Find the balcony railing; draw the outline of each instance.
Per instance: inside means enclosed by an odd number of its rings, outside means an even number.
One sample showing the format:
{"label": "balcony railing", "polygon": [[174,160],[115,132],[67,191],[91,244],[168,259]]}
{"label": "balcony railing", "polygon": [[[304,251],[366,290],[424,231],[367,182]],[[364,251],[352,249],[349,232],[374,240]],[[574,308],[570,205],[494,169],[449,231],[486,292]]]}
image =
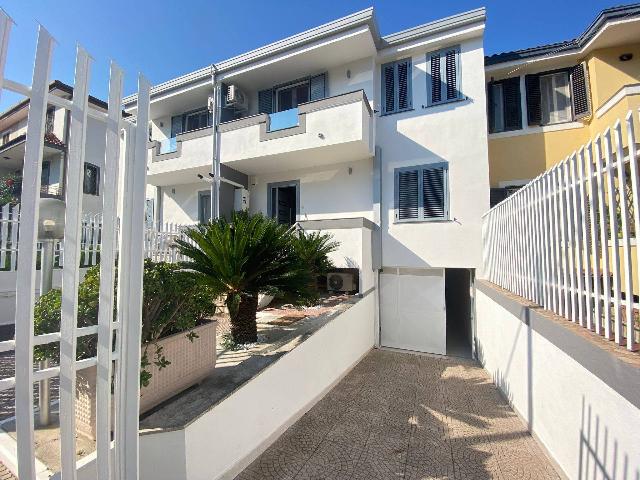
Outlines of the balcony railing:
{"label": "balcony railing", "polygon": [[299,125],[299,110],[297,107],[290,109],[270,114],[269,115],[269,132],[277,131],[295,127]]}
{"label": "balcony railing", "polygon": [[159,150],[159,154],[165,154],[175,152],[177,151],[177,140],[176,136],[171,138],[160,140]]}

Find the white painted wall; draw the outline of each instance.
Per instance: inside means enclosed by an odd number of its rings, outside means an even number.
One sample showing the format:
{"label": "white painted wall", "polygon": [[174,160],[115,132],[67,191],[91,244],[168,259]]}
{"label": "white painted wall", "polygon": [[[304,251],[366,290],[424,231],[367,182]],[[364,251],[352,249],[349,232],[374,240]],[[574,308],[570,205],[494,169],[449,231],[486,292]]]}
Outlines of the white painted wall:
{"label": "white painted wall", "polygon": [[[372,190],[372,159],[363,159],[358,161],[327,166],[296,170],[273,174],[258,175],[250,177],[250,209],[251,213],[260,212],[267,214],[268,210],[267,205],[268,198],[267,185],[271,183],[296,180],[300,180],[300,220],[365,217],[371,220]],[[349,168],[353,169],[349,175]]]}
{"label": "white painted wall", "polygon": [[[198,200],[200,191],[210,191],[210,185],[204,182],[185,184],[162,187],[162,202],[163,222],[167,222],[181,224],[190,224],[198,222]],[[155,187],[153,187],[153,192],[147,189],[147,198],[155,198]]]}
{"label": "white painted wall", "polygon": [[636,479],[640,466],[640,411],[605,383],[536,331],[528,328],[520,319],[481,291],[476,290],[477,339],[479,356],[485,368],[516,410],[530,425],[532,431],[544,445],[570,479]]}
{"label": "white painted wall", "polygon": [[[486,113],[484,77],[484,54],[481,37],[461,43],[461,91],[469,99],[435,107],[422,108],[427,102],[426,55],[430,49],[426,48],[412,54],[413,111],[378,117],[376,142],[382,149],[382,201],[383,265],[414,267],[454,267],[477,268],[481,265],[481,216],[489,207],[489,188]],[[449,161],[450,218],[449,222],[394,223],[394,168]]]}

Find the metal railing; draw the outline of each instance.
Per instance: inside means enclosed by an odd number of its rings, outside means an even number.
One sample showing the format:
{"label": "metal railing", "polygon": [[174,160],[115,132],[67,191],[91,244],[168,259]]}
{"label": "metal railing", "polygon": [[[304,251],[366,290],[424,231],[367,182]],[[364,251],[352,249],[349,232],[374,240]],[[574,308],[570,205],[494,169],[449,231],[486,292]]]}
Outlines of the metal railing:
{"label": "metal railing", "polygon": [[485,278],[502,287],[566,318],[630,350],[635,350],[639,341],[638,304],[637,297],[640,286],[640,271],[638,267],[637,246],[632,235],[640,224],[640,179],[636,134],[639,124],[633,116],[639,113],[630,111],[623,122],[619,121],[558,164],[537,177],[484,215],[483,230],[483,258]]}

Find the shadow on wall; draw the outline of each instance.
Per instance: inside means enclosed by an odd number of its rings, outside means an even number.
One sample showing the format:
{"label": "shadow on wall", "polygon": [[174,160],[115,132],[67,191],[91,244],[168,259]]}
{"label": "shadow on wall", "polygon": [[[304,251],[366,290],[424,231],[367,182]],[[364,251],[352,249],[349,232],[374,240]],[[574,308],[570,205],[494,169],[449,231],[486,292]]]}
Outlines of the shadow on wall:
{"label": "shadow on wall", "polygon": [[[602,424],[599,415],[593,413],[591,404],[587,404],[584,396],[582,396],[579,460],[579,469],[578,480],[596,479],[613,480],[640,480],[640,470],[636,469],[634,473],[629,471],[629,453],[621,452],[617,440],[610,438],[608,428]],[[634,456],[640,454],[640,452],[635,452]]]}

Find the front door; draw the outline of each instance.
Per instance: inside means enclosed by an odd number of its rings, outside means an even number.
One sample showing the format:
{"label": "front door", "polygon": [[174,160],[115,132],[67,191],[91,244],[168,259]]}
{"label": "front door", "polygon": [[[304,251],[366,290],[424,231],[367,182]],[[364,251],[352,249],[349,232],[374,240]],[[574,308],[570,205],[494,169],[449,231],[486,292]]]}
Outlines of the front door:
{"label": "front door", "polygon": [[269,216],[277,220],[278,224],[293,225],[297,220],[297,215],[299,207],[298,202],[298,182],[284,182],[282,183],[270,184],[268,188],[269,194]]}
{"label": "front door", "polygon": [[380,308],[381,342],[382,346],[407,350],[438,354],[446,354],[446,329],[445,282],[444,269],[432,269],[384,268],[380,276]]}
{"label": "front door", "polygon": [[211,217],[211,191],[199,191],[198,206],[198,221],[201,223],[205,223],[210,221]]}

